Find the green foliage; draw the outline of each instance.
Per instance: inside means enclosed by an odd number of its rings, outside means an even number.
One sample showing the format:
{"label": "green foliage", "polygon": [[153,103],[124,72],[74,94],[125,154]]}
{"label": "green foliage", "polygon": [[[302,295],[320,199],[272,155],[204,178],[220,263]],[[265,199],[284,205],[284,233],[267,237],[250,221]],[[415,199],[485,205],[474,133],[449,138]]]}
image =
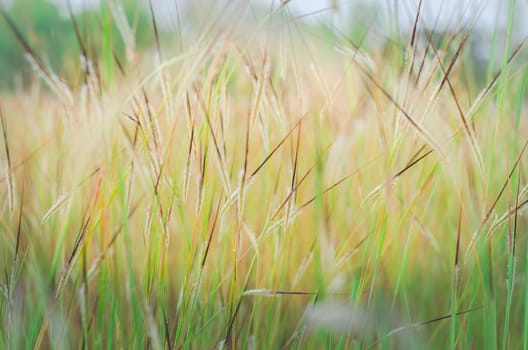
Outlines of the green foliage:
{"label": "green foliage", "polygon": [[[73,73],[78,65],[78,60],[81,54],[80,44],[76,36],[72,19],[61,13],[58,7],[46,1],[40,0],[26,0],[14,2],[6,11],[28,43],[51,70],[65,77]],[[77,14],[74,18],[81,32],[81,39],[88,50],[88,54],[91,59],[97,59],[104,54],[107,60],[115,54],[122,59],[125,51],[125,44],[112,17],[112,13],[105,2],[98,11],[93,11]],[[0,89],[6,90],[12,90],[16,79],[26,83],[30,80],[31,68],[25,57],[25,53],[13,32],[2,18],[0,22],[0,74],[2,78],[0,82]],[[138,0],[121,2],[124,8],[127,19],[134,32],[135,43],[136,47],[145,47],[152,40],[152,31],[148,14],[144,11],[142,6],[138,6]],[[110,56],[104,49],[110,50]]]}
{"label": "green foliage", "polygon": [[[34,0],[14,2],[7,12],[31,45],[52,68],[60,70],[64,63],[64,58],[75,50],[75,39],[71,21],[60,16],[57,8],[45,1]],[[14,75],[18,73],[27,78],[28,68],[28,63],[24,58],[24,53],[12,32],[4,21],[1,21],[0,42],[0,73],[3,78],[1,83],[3,88],[9,87],[13,82]]]}

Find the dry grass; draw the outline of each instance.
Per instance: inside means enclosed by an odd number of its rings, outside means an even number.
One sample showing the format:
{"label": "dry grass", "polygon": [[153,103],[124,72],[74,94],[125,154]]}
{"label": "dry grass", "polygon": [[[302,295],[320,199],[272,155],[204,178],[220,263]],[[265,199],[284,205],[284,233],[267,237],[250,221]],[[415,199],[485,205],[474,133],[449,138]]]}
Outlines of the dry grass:
{"label": "dry grass", "polygon": [[[425,39],[384,50],[358,50],[340,34],[335,38],[339,51],[295,22],[287,21],[277,34],[205,36],[181,53],[157,55],[158,59],[123,62],[91,61],[67,85],[32,57],[45,82],[34,82],[28,90],[2,97],[3,143],[0,180],[1,280],[0,348],[217,348],[444,348],[526,348],[526,275],[525,164],[523,155],[527,129],[523,107],[525,81],[513,58],[485,88],[468,79],[463,56],[467,34],[463,31],[447,41],[452,50],[432,45]],[[118,77],[108,81],[100,67],[114,65]],[[409,64],[401,68],[396,57],[403,55]],[[494,93],[504,94],[504,102],[497,105]]]}

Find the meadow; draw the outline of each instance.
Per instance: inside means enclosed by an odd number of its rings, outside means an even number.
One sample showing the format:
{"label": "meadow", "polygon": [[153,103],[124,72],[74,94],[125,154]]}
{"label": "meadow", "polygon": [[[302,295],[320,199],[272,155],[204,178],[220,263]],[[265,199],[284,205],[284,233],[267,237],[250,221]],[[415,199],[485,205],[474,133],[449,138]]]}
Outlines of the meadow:
{"label": "meadow", "polygon": [[34,34],[19,25],[14,14],[2,8],[2,22],[26,54],[20,56],[32,70],[27,82],[0,95],[0,349],[135,349],[528,349],[528,247],[526,208],[528,203],[526,86],[528,81],[524,41],[512,42],[513,10],[505,34],[492,43],[494,55],[480,71],[471,56],[472,26],[464,26],[438,34],[432,25],[420,31],[423,19],[418,8],[411,32],[384,38],[383,45],[374,45],[369,26],[351,35],[333,28],[319,28],[288,15],[287,1],[249,25],[238,18],[236,9],[224,16],[207,18],[193,35],[163,35],[154,16],[147,17],[151,43],[148,49],[135,47],[136,22],[115,4],[87,23],[72,14],[70,24],[78,49],[57,67],[52,65],[54,51],[39,52]]}

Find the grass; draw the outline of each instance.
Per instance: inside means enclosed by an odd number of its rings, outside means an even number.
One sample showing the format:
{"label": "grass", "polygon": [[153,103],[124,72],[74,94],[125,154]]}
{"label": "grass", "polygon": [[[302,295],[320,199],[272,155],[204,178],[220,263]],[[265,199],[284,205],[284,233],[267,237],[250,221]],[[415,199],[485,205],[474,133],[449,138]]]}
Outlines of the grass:
{"label": "grass", "polygon": [[510,50],[515,1],[511,1],[506,55],[497,69],[491,62],[489,79],[482,85],[470,70],[469,42],[472,28],[462,28],[433,41],[433,31],[417,31],[423,19],[418,8],[411,37],[400,36],[383,47],[368,46],[368,36],[353,39],[334,29],[332,38],[322,40],[319,32],[289,16],[285,5],[254,27],[231,31],[218,29],[217,17],[193,40],[165,46],[152,15],[153,52],[134,52],[127,35],[127,58],[120,58],[112,50],[113,37],[121,34],[111,23],[118,18],[110,11],[100,21],[102,52],[98,53],[81,22],[74,22],[83,63],[74,74],[61,78],[48,68],[15,20],[3,11],[4,19],[28,55],[38,76],[26,89],[1,95],[0,112],[2,131],[0,226],[0,348],[139,348],[172,349],[233,348],[528,349],[528,240],[526,234],[526,150],[528,125],[524,108],[528,71],[522,62],[524,42]]}

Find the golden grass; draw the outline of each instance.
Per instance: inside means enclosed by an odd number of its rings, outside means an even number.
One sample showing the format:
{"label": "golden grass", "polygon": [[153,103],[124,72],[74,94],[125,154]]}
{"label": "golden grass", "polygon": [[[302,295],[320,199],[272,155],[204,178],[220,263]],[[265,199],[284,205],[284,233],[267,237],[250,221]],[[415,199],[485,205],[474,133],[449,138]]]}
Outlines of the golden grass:
{"label": "golden grass", "polygon": [[[120,77],[113,82],[95,74],[96,68],[80,71],[71,92],[47,88],[37,81],[26,91],[2,97],[5,149],[1,156],[0,205],[2,292],[0,328],[3,347],[212,348],[220,344],[234,348],[367,348],[371,345],[386,348],[447,348],[452,335],[458,348],[495,348],[487,331],[508,338],[512,348],[521,347],[525,305],[522,294],[526,289],[524,218],[526,164],[520,155],[527,130],[523,109],[516,125],[517,94],[522,85],[514,71],[505,79],[506,104],[498,111],[493,95],[497,86],[481,87],[465,78],[464,58],[454,58],[445,50],[423,56],[423,42],[407,49],[406,60],[417,60],[411,71],[396,64],[395,49],[357,52],[343,41],[338,51],[304,33],[304,40],[279,47],[257,35],[251,41],[222,37],[200,40],[194,47],[159,63],[128,63]],[[302,321],[305,308],[324,299],[337,299],[367,314],[369,331],[342,330],[336,333],[306,329]],[[516,281],[508,288],[508,259],[516,245]],[[503,331],[506,294],[514,296],[507,335]],[[463,35],[454,38],[453,47],[465,40]],[[335,315],[331,308],[320,319]],[[425,57],[420,75],[418,70],[421,57]]]}

